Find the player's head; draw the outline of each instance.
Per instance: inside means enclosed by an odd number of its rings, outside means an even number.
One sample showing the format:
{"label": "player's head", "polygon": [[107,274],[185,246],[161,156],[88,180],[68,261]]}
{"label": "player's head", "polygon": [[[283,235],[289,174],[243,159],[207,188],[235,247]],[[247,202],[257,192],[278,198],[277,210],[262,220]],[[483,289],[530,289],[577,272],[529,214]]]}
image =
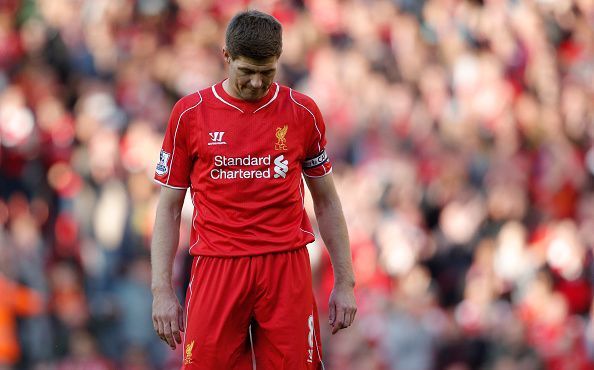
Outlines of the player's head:
{"label": "player's head", "polygon": [[229,66],[229,84],[236,94],[244,100],[256,100],[264,96],[272,83],[276,73],[277,63],[282,51],[282,26],[275,18],[267,14],[254,10],[249,10],[235,15],[230,22],[226,31],[226,45],[223,50],[224,56]]}

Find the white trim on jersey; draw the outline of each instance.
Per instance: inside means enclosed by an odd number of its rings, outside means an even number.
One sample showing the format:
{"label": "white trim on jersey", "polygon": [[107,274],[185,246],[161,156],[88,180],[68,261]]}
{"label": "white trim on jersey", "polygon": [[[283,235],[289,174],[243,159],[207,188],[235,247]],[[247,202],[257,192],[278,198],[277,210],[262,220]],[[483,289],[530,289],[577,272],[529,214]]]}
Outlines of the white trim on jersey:
{"label": "white trim on jersey", "polygon": [[196,229],[195,224],[196,217],[197,215],[197,211],[196,206],[194,200],[194,198],[195,194],[192,194],[191,199],[192,204],[194,208],[194,214],[192,220],[192,228],[195,229]]}
{"label": "white trim on jersey", "polygon": [[175,153],[175,147],[177,133],[181,120],[181,119],[185,113],[201,104],[203,100],[202,96],[199,91],[198,93],[200,97],[200,101],[193,106],[188,108],[181,113],[178,119],[174,136],[173,142],[173,146],[169,174],[167,178],[166,185],[167,183],[168,185],[170,176],[173,170],[173,165]]}
{"label": "white trim on jersey", "polygon": [[[301,205],[305,210],[305,200],[303,197],[303,193],[301,190],[301,186],[303,186],[303,177],[301,177],[299,185],[299,195],[301,195]],[[314,237],[315,240],[316,236],[314,234],[306,230],[303,230],[300,226],[299,230],[303,231],[305,233],[312,234],[310,235]]]}
{"label": "white trim on jersey", "polygon": [[216,98],[217,98],[225,104],[230,106],[238,110],[242,113],[244,113],[244,111],[238,107],[226,101],[216,92],[215,85],[212,85],[211,89]]}
{"label": "white trim on jersey", "polygon": [[[318,176],[315,176],[309,175],[304,172],[302,173],[306,176],[310,178],[319,178],[324,177],[329,174],[332,173],[333,168],[331,167],[329,171],[326,172],[322,175]],[[324,170],[326,171],[325,168],[324,166]]]}
{"label": "white trim on jersey", "polygon": [[192,288],[194,280],[195,274],[197,274],[197,266],[201,256],[197,256],[195,260],[194,265],[195,265],[191,272],[192,276],[188,287],[189,295],[187,301],[187,305],[185,314],[184,327],[184,331],[182,345],[182,350],[185,351],[186,335],[187,331],[188,317],[190,311],[190,307],[192,294]]}
{"label": "white trim on jersey", "polygon": [[293,90],[291,88],[290,90],[290,94],[291,100],[308,111],[312,116],[313,118],[315,127],[318,132],[320,139],[318,142],[318,149],[320,153],[322,150],[320,144],[322,137],[321,133],[317,125],[317,121],[314,114],[306,107],[302,104],[296,101],[292,94]]}
{"label": "white trim on jersey", "polygon": [[198,214],[198,210],[196,205],[194,201],[194,193],[191,198],[192,204],[194,208],[193,214],[194,213],[192,220],[192,227],[195,231],[196,229],[196,235],[197,237],[196,242],[195,242],[189,247],[188,252],[190,255],[193,248],[200,240],[200,236],[197,229],[194,224],[195,222],[195,220]]}
{"label": "white trim on jersey", "polygon": [[[292,94],[293,90],[291,88],[290,90],[290,94],[291,100],[308,111],[312,116],[314,121],[314,125],[319,135],[318,147],[318,151],[321,153],[322,149],[320,144],[322,140],[322,138],[321,132],[318,127],[316,118],[314,114],[306,107],[302,104],[296,101]],[[324,171],[326,175],[326,170],[324,166]]]}
{"label": "white trim on jersey", "polygon": [[314,238],[315,240],[315,235],[311,232],[305,230],[301,228],[300,229],[300,230],[306,233],[311,234]]}
{"label": "white trim on jersey", "polygon": [[191,249],[192,251],[193,247],[197,245],[200,240],[200,236],[197,232],[197,238],[196,242],[195,242],[189,247],[188,252],[190,255],[191,253]]}
{"label": "white trim on jersey", "polygon": [[[302,201],[302,205],[303,209],[305,209],[304,204],[304,198],[302,188],[304,185],[303,177],[301,177],[300,182],[299,188],[300,194]],[[315,235],[312,233],[308,231],[303,229],[300,226],[300,230],[306,233],[308,233],[310,234],[316,239]]]}
{"label": "white trim on jersey", "polygon": [[187,190],[188,187],[176,187],[162,182],[158,180],[153,178],[153,181],[161,185],[169,188],[183,190]]}
{"label": "white trim on jersey", "polygon": [[302,208],[305,209],[304,204],[304,197],[303,193],[304,189],[302,191],[302,187],[304,187],[304,180],[302,175],[300,179],[299,190],[302,201]]}
{"label": "white trim on jersey", "polygon": [[267,106],[273,102],[277,97],[280,89],[280,87],[278,84],[274,83],[276,86],[276,90],[272,98],[265,104],[254,111],[253,113],[255,113],[261,109]]}
{"label": "white trim on jersey", "polygon": [[[212,91],[216,98],[223,102],[223,103],[232,107],[238,110],[243,113],[244,113],[244,111],[238,107],[225,100],[217,93],[216,88],[215,89],[216,84],[211,86]],[[273,83],[276,85],[276,89],[274,94],[272,98],[267,102],[263,105],[256,109],[253,113],[255,113],[264,108],[270,104],[277,98],[280,88],[280,87],[277,83]]]}

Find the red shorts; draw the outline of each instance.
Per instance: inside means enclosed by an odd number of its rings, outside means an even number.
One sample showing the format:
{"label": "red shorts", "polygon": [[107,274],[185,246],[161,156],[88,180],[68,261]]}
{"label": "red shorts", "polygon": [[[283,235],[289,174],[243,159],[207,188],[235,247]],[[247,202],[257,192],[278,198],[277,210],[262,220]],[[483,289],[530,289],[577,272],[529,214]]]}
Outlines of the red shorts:
{"label": "red shorts", "polygon": [[236,370],[317,370],[322,369],[318,314],[312,291],[311,271],[307,249],[303,248],[287,252],[246,257],[226,258],[199,256],[194,258],[191,279],[186,298],[186,327],[183,344],[184,357],[182,369],[187,370]]}

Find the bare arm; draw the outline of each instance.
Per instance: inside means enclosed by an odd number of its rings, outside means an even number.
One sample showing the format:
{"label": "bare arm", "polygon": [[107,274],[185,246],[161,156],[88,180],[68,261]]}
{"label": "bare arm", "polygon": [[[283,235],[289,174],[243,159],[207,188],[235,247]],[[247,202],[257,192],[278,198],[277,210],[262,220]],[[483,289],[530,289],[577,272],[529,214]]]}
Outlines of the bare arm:
{"label": "bare arm", "polygon": [[316,217],[322,238],[330,255],[334,273],[334,286],[329,303],[329,321],[333,328],[333,334],[339,330],[350,326],[354,319],[357,308],[354,296],[354,287],[355,283],[347,228],[342,209],[334,184],[332,174],[317,178],[306,177],[306,181],[312,195]]}
{"label": "bare arm", "polygon": [[175,294],[172,284],[172,274],[173,264],[179,241],[179,233],[182,207],[186,191],[162,186],[158,203],[151,247],[152,282],[153,302],[153,321],[155,329],[161,338],[165,341],[175,350],[176,343],[181,343],[181,337],[179,331],[184,329],[183,316],[183,310]]}

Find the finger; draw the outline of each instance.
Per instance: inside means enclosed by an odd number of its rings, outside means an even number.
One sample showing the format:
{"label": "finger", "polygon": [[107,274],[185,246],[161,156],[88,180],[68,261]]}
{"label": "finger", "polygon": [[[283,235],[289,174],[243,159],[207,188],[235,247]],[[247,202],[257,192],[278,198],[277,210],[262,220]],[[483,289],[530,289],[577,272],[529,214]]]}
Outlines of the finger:
{"label": "finger", "polygon": [[156,333],[158,334],[158,322],[156,318],[154,317],[153,316],[152,323],[153,321],[153,326]]}
{"label": "finger", "polygon": [[348,317],[345,323],[347,327],[351,326],[354,320],[355,311],[354,310],[350,310],[348,316]]}
{"label": "finger", "polygon": [[352,309],[346,309],[345,312],[345,317],[344,324],[345,328],[350,326],[352,321]]}
{"label": "finger", "polygon": [[185,330],[185,318],[183,309],[180,307],[178,311],[178,317],[179,327],[180,331],[184,332]]}
{"label": "finger", "polygon": [[157,319],[157,333],[162,340],[165,340],[164,335],[163,323],[161,319]]}
{"label": "finger", "polygon": [[342,326],[344,327],[345,319],[345,312],[346,314],[344,307],[337,307],[336,312],[336,318],[335,325]]}
{"label": "finger", "polygon": [[332,300],[329,304],[329,324],[333,326],[336,318],[336,307],[333,301]]}
{"label": "finger", "polygon": [[340,322],[337,321],[333,327],[332,328],[332,333],[333,335],[339,331],[340,330],[344,328],[344,325]]}
{"label": "finger", "polygon": [[174,320],[172,320],[171,325],[172,335],[176,343],[181,343],[181,337],[179,327],[179,314],[178,317]]}
{"label": "finger", "polygon": [[164,335],[167,342],[172,349],[175,349],[175,341],[172,332],[171,327],[171,323],[168,319],[169,322],[165,322],[164,325]]}
{"label": "finger", "polygon": [[337,308],[336,311],[336,319],[333,325],[333,330],[332,334],[334,334],[344,327],[344,315],[345,313],[343,308]]}

